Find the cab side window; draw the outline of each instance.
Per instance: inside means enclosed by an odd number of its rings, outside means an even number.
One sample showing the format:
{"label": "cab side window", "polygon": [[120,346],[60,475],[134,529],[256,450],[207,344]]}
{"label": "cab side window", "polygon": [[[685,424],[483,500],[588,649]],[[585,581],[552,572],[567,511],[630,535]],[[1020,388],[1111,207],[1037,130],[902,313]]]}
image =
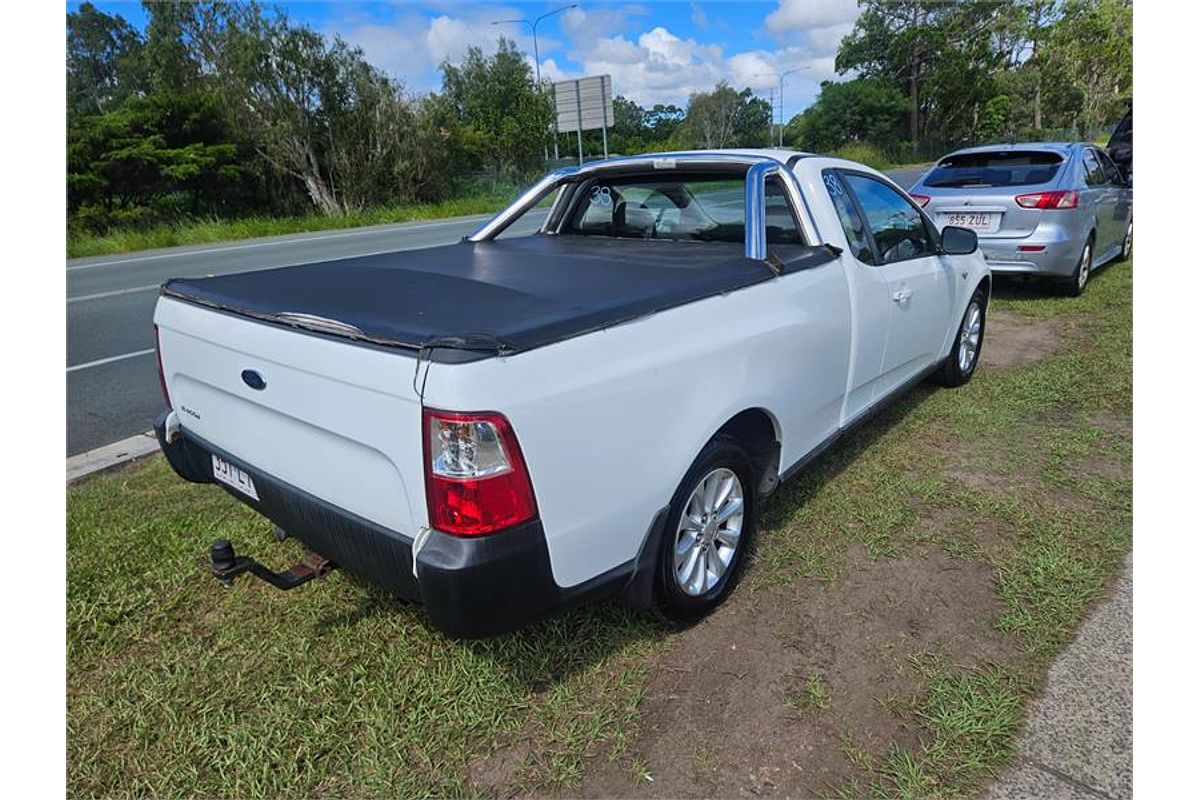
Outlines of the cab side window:
{"label": "cab side window", "polygon": [[887,264],[936,254],[937,247],[921,213],[905,196],[883,182],[864,175],[847,173],[842,176],[863,212],[880,263]]}
{"label": "cab side window", "polygon": [[865,224],[849,196],[841,177],[834,170],[824,170],[822,174],[825,185],[840,220],[852,253],[859,261],[868,264],[875,264],[876,260],[867,237],[868,233]]}
{"label": "cab side window", "polygon": [[769,177],[765,184],[764,200],[765,208],[766,240],[767,244],[780,245],[805,245],[804,238],[800,230],[782,182],[776,177]]}

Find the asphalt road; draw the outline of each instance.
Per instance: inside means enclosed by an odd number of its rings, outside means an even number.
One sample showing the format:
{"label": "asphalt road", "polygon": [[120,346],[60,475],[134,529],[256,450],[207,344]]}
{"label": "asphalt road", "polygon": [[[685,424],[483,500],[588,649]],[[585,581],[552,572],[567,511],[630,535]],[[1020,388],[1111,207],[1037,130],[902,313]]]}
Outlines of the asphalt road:
{"label": "asphalt road", "polygon": [[[67,261],[67,456],[73,455],[147,431],[163,406],[156,373],[152,316],[159,285],[168,278],[217,275],[452,243],[480,227],[486,215],[424,222],[274,237],[225,244],[175,248]],[[508,235],[532,232],[542,220],[539,212],[519,221]],[[903,186],[908,187],[923,171],[920,167],[888,173]]]}

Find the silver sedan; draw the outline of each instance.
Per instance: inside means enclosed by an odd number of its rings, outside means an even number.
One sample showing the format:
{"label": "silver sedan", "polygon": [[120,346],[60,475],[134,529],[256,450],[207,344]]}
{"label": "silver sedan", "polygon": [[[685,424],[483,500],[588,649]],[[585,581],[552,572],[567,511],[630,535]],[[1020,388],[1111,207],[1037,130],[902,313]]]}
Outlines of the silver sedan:
{"label": "silver sedan", "polygon": [[1045,277],[1054,281],[1073,297],[1081,294],[1093,270],[1110,261],[1127,259],[1132,247],[1132,187],[1104,150],[1086,143],[1037,143],[994,145],[964,149],[942,157],[909,191],[931,216],[939,228],[950,225],[975,229],[980,250],[994,273]]}

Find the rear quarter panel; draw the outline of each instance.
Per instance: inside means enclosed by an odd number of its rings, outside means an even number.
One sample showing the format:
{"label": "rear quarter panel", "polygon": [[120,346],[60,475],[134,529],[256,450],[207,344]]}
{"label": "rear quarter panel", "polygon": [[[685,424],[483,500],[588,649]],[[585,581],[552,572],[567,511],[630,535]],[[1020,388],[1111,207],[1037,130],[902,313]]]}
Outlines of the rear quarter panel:
{"label": "rear quarter panel", "polygon": [[656,513],[666,505],[701,448],[726,421],[747,408],[763,408],[772,416],[780,437],[785,467],[837,429],[848,362],[850,312],[840,262],[835,262],[658,313],[627,323],[518,355],[462,365],[432,364],[425,386],[425,403],[431,407],[464,411],[494,410],[504,413],[512,423],[527,461],[548,542],[554,578],[560,586],[573,586],[635,558]]}

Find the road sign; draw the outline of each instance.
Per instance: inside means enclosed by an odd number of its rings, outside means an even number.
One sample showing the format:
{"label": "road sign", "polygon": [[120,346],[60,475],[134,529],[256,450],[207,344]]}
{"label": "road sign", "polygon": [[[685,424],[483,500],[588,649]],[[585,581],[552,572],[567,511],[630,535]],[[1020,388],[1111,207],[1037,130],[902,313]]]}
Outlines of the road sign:
{"label": "road sign", "polygon": [[581,165],[583,160],[582,145],[582,132],[586,130],[602,129],[603,133],[605,154],[607,158],[607,128],[613,126],[613,106],[611,78],[608,74],[554,83],[554,91],[557,131],[562,132],[576,132],[579,143]]}
{"label": "road sign", "polygon": [[613,103],[610,75],[601,75],[554,83],[556,111],[559,132],[570,132],[580,130],[590,130],[611,127],[613,123]]}

